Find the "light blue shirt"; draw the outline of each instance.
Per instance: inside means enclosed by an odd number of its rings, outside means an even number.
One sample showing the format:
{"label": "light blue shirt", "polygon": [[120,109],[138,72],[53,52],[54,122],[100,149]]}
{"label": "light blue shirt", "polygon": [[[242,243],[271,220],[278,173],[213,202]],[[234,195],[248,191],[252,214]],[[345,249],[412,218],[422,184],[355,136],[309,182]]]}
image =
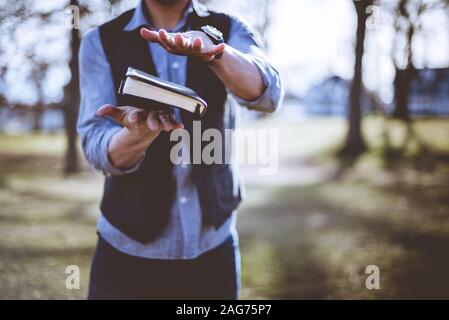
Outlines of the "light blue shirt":
{"label": "light blue shirt", "polygon": [[[192,179],[190,164],[174,165],[177,188],[177,195],[171,209],[169,225],[158,239],[148,244],[142,244],[133,240],[116,228],[100,213],[97,228],[102,237],[112,246],[121,252],[135,256],[154,259],[192,259],[218,246],[232,234],[237,242],[237,235],[235,227],[236,217],[235,212],[218,230],[203,220],[197,189]],[[86,159],[93,167],[107,175],[119,175],[131,173],[138,169],[143,158],[133,167],[123,170],[114,167],[108,156],[108,145],[111,137],[121,129],[120,125],[108,119],[97,117],[95,113],[98,108],[105,104],[118,105],[111,70],[102,46],[98,27],[86,32],[82,40],[79,57],[81,103],[78,124],[78,130]],[[273,111],[280,105],[283,94],[279,74],[267,61],[248,26],[236,18],[232,18],[232,21],[228,44],[238,50],[251,56],[263,79],[266,88],[261,97],[254,101],[246,101],[234,96],[238,103],[249,108],[268,112]],[[153,60],[159,77],[182,85],[186,84],[187,70],[187,57],[170,54],[156,43],[149,43]],[[145,17],[140,0],[129,23],[125,26],[124,31],[132,31],[144,24],[150,24]],[[194,10],[191,3],[177,25],[171,32],[178,32],[184,28],[188,15]]]}

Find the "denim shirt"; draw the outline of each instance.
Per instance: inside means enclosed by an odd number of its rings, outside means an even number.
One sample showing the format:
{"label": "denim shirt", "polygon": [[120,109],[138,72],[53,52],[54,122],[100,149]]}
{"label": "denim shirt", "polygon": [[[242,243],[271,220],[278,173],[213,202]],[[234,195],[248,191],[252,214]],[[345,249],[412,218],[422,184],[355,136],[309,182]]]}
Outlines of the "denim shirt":
{"label": "denim shirt", "polygon": [[[192,259],[218,246],[231,235],[237,240],[235,212],[221,227],[217,229],[203,221],[197,188],[193,182],[190,164],[174,165],[176,181],[176,199],[172,206],[169,224],[159,238],[149,244],[142,244],[133,240],[116,228],[100,213],[97,228],[102,237],[113,247],[126,254],[151,259]],[[116,96],[110,67],[102,47],[98,28],[94,28],[84,35],[79,53],[81,102],[78,123],[78,130],[86,159],[96,169],[107,175],[120,175],[130,173],[138,169],[143,158],[135,165],[124,170],[117,168],[109,161],[108,146],[110,140],[122,127],[108,119],[96,117],[96,110],[104,104],[117,104]],[[261,75],[266,88],[262,96],[253,101],[247,101],[235,96],[236,101],[247,108],[270,112],[275,110],[280,105],[283,95],[279,74],[267,61],[248,26],[236,18],[232,18],[231,28],[228,45],[251,56]],[[158,44],[149,43],[153,60],[159,77],[182,85],[186,83],[187,58],[169,53]],[[141,1],[139,1],[133,16],[123,30],[132,31],[144,24],[152,24],[146,19]],[[194,6],[190,3],[177,25],[171,32],[178,32],[184,29],[189,14],[194,10]]]}

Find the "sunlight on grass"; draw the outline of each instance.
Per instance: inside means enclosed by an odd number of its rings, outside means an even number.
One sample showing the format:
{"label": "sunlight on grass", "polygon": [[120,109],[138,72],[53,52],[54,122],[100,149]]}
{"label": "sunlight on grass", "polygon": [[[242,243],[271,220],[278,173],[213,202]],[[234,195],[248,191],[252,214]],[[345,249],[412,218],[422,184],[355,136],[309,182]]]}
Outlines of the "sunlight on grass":
{"label": "sunlight on grass", "polygon": [[242,250],[242,270],[252,270],[249,272],[244,272],[242,276],[242,282],[244,285],[242,289],[241,297],[244,298],[260,299],[277,296],[275,290],[277,289],[279,281],[277,278],[279,275],[279,270],[281,269],[280,262],[277,258],[275,250],[269,243],[259,242],[253,242],[251,246]]}
{"label": "sunlight on grass", "polygon": [[11,153],[24,155],[37,154],[60,154],[64,149],[65,143],[65,139],[61,132],[61,134],[34,134],[10,135],[0,134],[0,150],[4,153]]}
{"label": "sunlight on grass", "polygon": [[[379,117],[369,117],[364,122],[364,132],[371,150],[349,166],[333,157],[346,132],[344,118],[314,119],[297,123],[279,123],[276,119],[268,118],[256,123],[257,128],[280,128],[280,165],[302,170],[292,171],[289,183],[272,185],[273,177],[250,181],[246,200],[239,210],[238,228],[240,236],[242,267],[242,297],[258,299],[273,298],[314,299],[341,298],[345,299],[410,298],[449,298],[449,258],[445,253],[449,245],[449,167],[445,157],[449,150],[449,121],[424,119],[417,121],[413,127],[416,135],[400,157],[397,152],[407,137],[407,127],[396,121],[388,122],[388,136],[391,149],[385,150],[385,120]],[[0,298],[81,299],[86,296],[90,261],[96,240],[95,225],[102,188],[102,176],[83,165],[84,171],[74,176],[64,177],[61,172],[65,137],[58,135],[0,136],[0,294]],[[65,267],[73,264],[81,268],[81,290],[66,290],[65,285]],[[381,273],[381,291],[365,289],[366,267],[372,264],[379,266]],[[306,182],[305,175],[312,170],[340,173],[321,175],[316,182]]]}

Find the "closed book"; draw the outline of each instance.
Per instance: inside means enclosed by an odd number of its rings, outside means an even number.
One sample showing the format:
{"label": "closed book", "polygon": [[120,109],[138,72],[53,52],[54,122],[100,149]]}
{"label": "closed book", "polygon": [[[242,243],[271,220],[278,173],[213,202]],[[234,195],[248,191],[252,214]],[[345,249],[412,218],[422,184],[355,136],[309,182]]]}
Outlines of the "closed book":
{"label": "closed book", "polygon": [[203,115],[206,111],[207,107],[207,103],[194,91],[187,87],[167,81],[161,79],[134,68],[129,67],[125,77],[122,81],[118,93],[123,96],[124,104],[151,111],[171,111],[173,107],[185,110],[199,116]]}

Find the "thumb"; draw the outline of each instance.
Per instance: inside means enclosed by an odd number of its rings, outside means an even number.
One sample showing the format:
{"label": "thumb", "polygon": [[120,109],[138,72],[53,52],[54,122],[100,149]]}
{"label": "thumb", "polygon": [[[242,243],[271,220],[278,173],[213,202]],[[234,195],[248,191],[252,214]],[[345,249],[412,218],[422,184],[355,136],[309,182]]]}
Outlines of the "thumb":
{"label": "thumb", "polygon": [[204,55],[216,55],[224,53],[226,47],[227,46],[224,43],[216,45],[206,52],[202,53]]}
{"label": "thumb", "polygon": [[121,123],[123,119],[126,114],[126,111],[120,108],[114,106],[110,104],[105,104],[98,109],[96,113],[98,117],[109,117],[115,121],[119,123]]}

